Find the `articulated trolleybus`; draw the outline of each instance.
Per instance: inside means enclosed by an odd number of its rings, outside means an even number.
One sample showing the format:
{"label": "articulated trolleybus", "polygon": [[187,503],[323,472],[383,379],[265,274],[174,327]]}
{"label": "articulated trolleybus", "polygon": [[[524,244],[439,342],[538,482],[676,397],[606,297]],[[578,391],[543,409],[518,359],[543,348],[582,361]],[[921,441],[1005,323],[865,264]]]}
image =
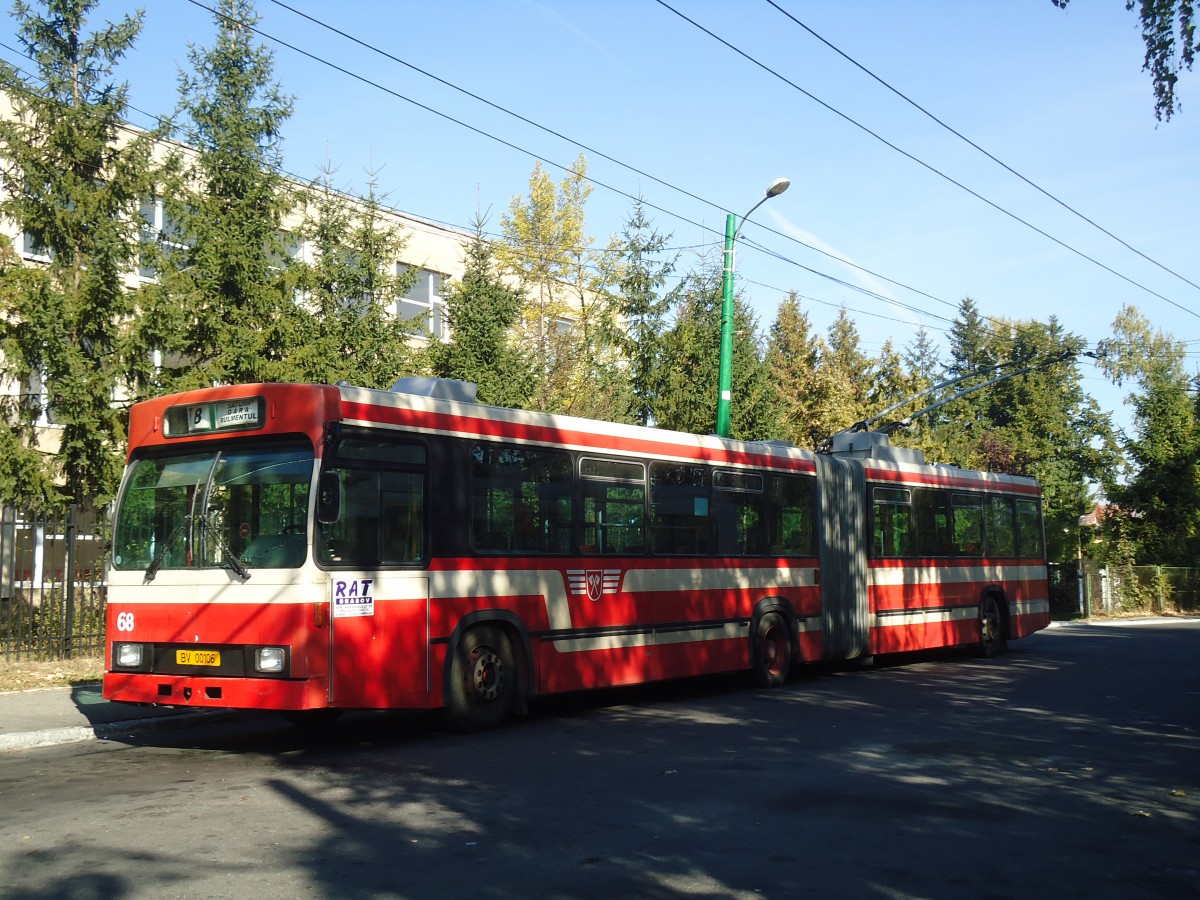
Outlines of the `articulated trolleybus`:
{"label": "articulated trolleybus", "polygon": [[129,458],[113,522],[105,698],[143,704],[276,710],[292,718],[322,718],[339,709],[444,709],[465,730],[493,726],[538,695],[750,669],[765,686],[781,684],[794,664],[957,645],[975,645],[988,656],[1050,623],[1039,487],[1034,480],[924,464],[918,452],[891,447],[880,433],[843,434],[829,455],[767,442],[746,442],[491,407],[475,403],[473,384],[404,378],[390,391],[302,384],[255,384],[198,390],[138,403],[131,413]]}

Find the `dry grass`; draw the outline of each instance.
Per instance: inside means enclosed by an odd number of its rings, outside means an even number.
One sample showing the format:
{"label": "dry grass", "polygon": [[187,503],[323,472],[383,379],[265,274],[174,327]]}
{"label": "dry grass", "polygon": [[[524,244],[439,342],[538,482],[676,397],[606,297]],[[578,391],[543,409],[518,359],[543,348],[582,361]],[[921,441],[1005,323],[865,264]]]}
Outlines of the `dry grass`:
{"label": "dry grass", "polygon": [[67,686],[98,681],[102,677],[104,665],[103,658],[84,658],[60,660],[26,660],[22,659],[0,660],[0,691],[26,690],[36,688]]}

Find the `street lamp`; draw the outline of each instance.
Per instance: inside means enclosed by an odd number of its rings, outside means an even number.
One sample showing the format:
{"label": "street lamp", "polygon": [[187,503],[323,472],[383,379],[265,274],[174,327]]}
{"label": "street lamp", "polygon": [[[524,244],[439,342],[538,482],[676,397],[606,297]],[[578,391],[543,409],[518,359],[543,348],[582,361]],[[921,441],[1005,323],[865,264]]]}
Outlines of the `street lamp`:
{"label": "street lamp", "polygon": [[732,356],[734,305],[733,275],[734,271],[734,246],[743,224],[755,210],[767,200],[784,192],[790,185],[788,178],[777,178],[767,189],[764,196],[742,217],[740,225],[735,215],[727,214],[723,263],[722,323],[719,364],[719,387],[717,412],[716,435],[728,438],[730,430],[732,382]]}

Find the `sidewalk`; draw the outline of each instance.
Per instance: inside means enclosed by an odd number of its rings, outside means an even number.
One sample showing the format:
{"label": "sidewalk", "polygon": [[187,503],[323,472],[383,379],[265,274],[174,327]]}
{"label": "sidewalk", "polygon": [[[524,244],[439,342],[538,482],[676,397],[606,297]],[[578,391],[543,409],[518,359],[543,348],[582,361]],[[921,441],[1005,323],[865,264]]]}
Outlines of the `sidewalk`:
{"label": "sidewalk", "polygon": [[0,693],[0,751],[109,738],[170,726],[179,727],[181,717],[210,716],[224,711],[143,707],[108,702],[102,698],[100,683]]}

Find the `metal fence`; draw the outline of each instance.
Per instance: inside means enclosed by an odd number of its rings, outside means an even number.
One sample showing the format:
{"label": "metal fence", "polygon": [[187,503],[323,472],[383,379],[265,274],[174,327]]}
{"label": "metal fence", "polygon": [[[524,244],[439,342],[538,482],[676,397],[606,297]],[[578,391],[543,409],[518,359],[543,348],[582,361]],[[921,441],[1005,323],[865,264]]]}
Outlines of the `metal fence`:
{"label": "metal fence", "polygon": [[1050,565],[1051,612],[1054,619],[1062,619],[1100,615],[1147,614],[1195,614],[1200,612],[1200,569],[1187,567],[1143,566],[1102,566],[1091,560],[1083,560],[1082,565]]}
{"label": "metal fence", "polygon": [[8,506],[0,506],[0,659],[57,659],[101,654],[104,646],[106,587],[104,578],[108,528],[104,515],[73,505],[60,515],[31,514]]}

